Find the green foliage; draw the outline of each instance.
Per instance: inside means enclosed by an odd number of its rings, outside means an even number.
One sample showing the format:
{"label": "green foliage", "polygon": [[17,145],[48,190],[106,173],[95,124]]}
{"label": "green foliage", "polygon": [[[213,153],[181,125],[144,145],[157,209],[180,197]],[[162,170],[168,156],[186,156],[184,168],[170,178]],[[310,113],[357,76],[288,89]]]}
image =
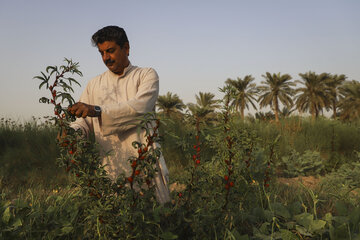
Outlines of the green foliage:
{"label": "green foliage", "polygon": [[297,153],[299,152],[294,151],[288,156],[283,156],[277,165],[282,169],[284,177],[296,177],[300,175],[303,176],[311,176],[309,175],[315,176],[319,175],[324,169],[324,165],[319,152],[315,152],[307,150],[302,154]]}
{"label": "green foliage", "polygon": [[[82,133],[69,129],[69,123],[74,119],[66,110],[65,104],[72,104],[71,96],[73,79],[65,74],[81,74],[77,69],[78,65],[67,59],[64,67],[48,67],[46,72],[36,78],[41,80],[40,85],[49,89],[52,97],[43,99],[45,103],[54,104],[55,116],[51,119],[57,128],[50,124],[39,124],[32,122],[20,125],[7,119],[1,120],[0,133],[0,190],[0,239],[248,239],[358,239],[360,231],[359,181],[360,169],[359,129],[356,123],[349,124],[322,119],[313,122],[296,117],[282,119],[278,124],[255,120],[251,122],[242,121],[233,111],[230,100],[234,93],[229,86],[220,89],[224,95],[220,112],[215,112],[214,102],[202,109],[212,109],[212,124],[191,114],[182,120],[174,115],[162,116],[161,125],[154,113],[146,114],[140,121],[139,127],[145,131],[147,143],[134,142],[133,146],[138,150],[138,155],[128,159],[133,171],[130,176],[121,175],[115,180],[109,178],[99,156],[99,147],[92,138],[84,139]],[[162,205],[157,202],[152,180],[157,170],[154,166],[162,151],[171,171],[171,181],[179,187],[172,192],[172,202]],[[322,182],[314,189],[303,184],[289,186],[276,181],[279,176],[292,177],[300,175],[320,175]],[[66,131],[66,137],[59,135],[57,144],[52,143],[58,130]],[[26,180],[41,184],[36,188],[30,184],[19,188]],[[152,146],[163,139],[162,149]],[[58,180],[65,176],[67,184],[60,185]],[[42,174],[39,181],[30,176]],[[199,97],[199,102],[205,102],[205,95]],[[55,167],[55,161],[61,166],[62,171]],[[42,172],[33,169],[47,169]],[[213,100],[210,94],[208,100]]]}

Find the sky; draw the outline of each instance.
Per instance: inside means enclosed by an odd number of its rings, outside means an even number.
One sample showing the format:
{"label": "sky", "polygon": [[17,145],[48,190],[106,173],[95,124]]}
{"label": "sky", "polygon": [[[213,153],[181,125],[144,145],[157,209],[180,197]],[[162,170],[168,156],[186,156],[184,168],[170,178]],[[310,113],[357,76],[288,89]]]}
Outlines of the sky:
{"label": "sky", "polygon": [[313,71],[320,73],[345,74],[349,80],[360,80],[360,0],[259,0],[237,1],[225,0],[171,1],[167,0],[105,1],[80,0],[76,1],[26,0],[0,0],[0,117],[22,120],[30,119],[31,116],[40,117],[52,114],[52,106],[39,103],[38,98],[49,95],[47,91],[38,89],[39,80],[32,79],[49,65],[61,65],[65,57],[70,58],[79,63],[83,76],[75,78],[83,85],[75,88],[74,98],[78,99],[89,80],[107,70],[96,48],[91,45],[91,35],[106,25],[117,25],[124,28],[127,33],[130,44],[130,60],[133,65],[155,68],[160,77],[160,96],[170,92],[175,93],[186,103],[195,102],[195,94],[202,92],[213,92],[217,98],[223,97],[218,90],[228,78],[237,79],[251,74],[259,85],[265,72],[290,74],[294,80],[300,79],[298,74]]}

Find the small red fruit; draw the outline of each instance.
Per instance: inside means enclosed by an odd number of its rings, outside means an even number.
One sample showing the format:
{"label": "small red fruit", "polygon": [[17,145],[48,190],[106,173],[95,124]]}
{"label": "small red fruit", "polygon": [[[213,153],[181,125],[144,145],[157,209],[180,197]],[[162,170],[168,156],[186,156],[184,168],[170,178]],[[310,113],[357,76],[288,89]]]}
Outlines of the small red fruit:
{"label": "small red fruit", "polygon": [[133,182],[133,178],[132,177],[128,177],[127,179],[131,184]]}
{"label": "small red fruit", "polygon": [[178,195],[179,197],[180,199],[182,197],[182,193],[180,191]]}
{"label": "small red fruit", "polygon": [[131,166],[132,168],[133,166],[133,168],[137,166],[137,161],[133,161],[132,165]]}
{"label": "small red fruit", "polygon": [[197,160],[195,159],[197,158],[195,154],[193,156],[193,160]]}
{"label": "small red fruit", "polygon": [[148,151],[148,147],[147,146],[143,149],[145,153],[146,152]]}
{"label": "small red fruit", "polygon": [[269,184],[267,183],[263,185],[267,188],[269,187]]}
{"label": "small red fruit", "polygon": [[142,152],[141,148],[139,148],[138,151],[139,154],[143,153]]}
{"label": "small red fruit", "polygon": [[140,170],[136,170],[134,174],[137,175],[141,174],[140,173]]}
{"label": "small red fruit", "polygon": [[197,150],[197,152],[200,152],[200,147],[198,147]]}
{"label": "small red fruit", "polygon": [[75,153],[71,150],[70,149],[69,154],[73,155],[71,154],[73,154]]}
{"label": "small red fruit", "polygon": [[229,184],[231,188],[232,187],[234,186],[234,182],[230,182]]}
{"label": "small red fruit", "polygon": [[225,187],[225,189],[229,189],[230,185],[229,187],[229,184],[226,184]]}
{"label": "small red fruit", "polygon": [[197,145],[196,145],[193,146],[195,150],[197,147]]}
{"label": "small red fruit", "polygon": [[224,177],[225,181],[228,181],[229,180],[229,176],[225,175]]}
{"label": "small red fruit", "polygon": [[199,136],[197,135],[195,137],[197,141],[199,138]]}
{"label": "small red fruit", "polygon": [[200,160],[196,160],[196,164],[199,165],[200,164]]}

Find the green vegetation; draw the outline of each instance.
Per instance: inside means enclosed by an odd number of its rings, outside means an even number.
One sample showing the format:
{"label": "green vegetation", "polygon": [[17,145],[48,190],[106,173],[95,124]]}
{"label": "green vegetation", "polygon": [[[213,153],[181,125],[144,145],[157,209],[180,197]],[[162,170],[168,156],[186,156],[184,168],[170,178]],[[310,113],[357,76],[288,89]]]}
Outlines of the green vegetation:
{"label": "green vegetation", "polygon": [[[359,125],[324,119],[319,119],[315,122],[297,117],[292,117],[282,120],[279,125],[258,120],[244,122],[236,114],[230,125],[230,135],[234,140],[233,149],[234,155],[233,160],[234,172],[230,177],[234,185],[230,190],[227,209],[223,209],[226,191],[224,176],[228,176],[226,166],[223,162],[227,154],[226,138],[222,125],[218,124],[209,125],[201,124],[199,135],[201,143],[201,164],[195,170],[192,156],[195,152],[193,146],[196,142],[196,129],[192,123],[179,119],[162,119],[161,131],[164,139],[162,144],[164,155],[170,170],[171,182],[178,184],[172,192],[173,204],[162,207],[157,206],[155,213],[150,205],[141,210],[161,226],[161,230],[157,231],[158,237],[165,239],[192,239],[216,238],[221,239],[271,239],[312,239],[356,239],[359,233],[360,213],[359,199],[360,175],[359,155],[360,130]],[[3,119],[0,127],[1,150],[0,154],[1,172],[1,239],[18,236],[24,239],[37,239],[43,236],[52,239],[71,239],[75,236],[83,236],[84,231],[97,233],[97,224],[86,225],[84,219],[91,216],[97,221],[96,212],[88,212],[93,200],[81,197],[76,187],[72,187],[73,175],[66,174],[65,169],[57,167],[56,160],[59,150],[55,142],[56,130],[48,124],[38,124],[35,120],[22,124]],[[192,194],[188,193],[188,182],[194,169],[196,180],[192,184]],[[265,188],[266,171],[270,158],[269,186]],[[306,175],[314,184],[296,182],[294,177],[306,179]],[[102,238],[111,238],[109,229],[101,228]],[[270,157],[272,147],[273,157]]]}
{"label": "green vegetation", "polygon": [[[73,102],[70,94],[73,78],[64,76],[69,73],[82,74],[76,69],[78,64],[66,59],[67,66],[47,68],[46,73],[36,77],[52,93],[50,98],[40,98],[41,102],[53,104],[55,116],[48,122],[40,124],[37,119],[22,124],[6,119],[1,119],[0,134],[0,239],[240,239],[360,239],[360,134],[358,96],[358,82],[345,82],[346,76],[309,73],[301,74],[303,87],[294,90],[290,75],[266,73],[263,86],[256,87],[251,76],[227,81],[225,87],[219,90],[224,94],[223,100],[216,100],[214,94],[200,92],[196,97],[196,104],[184,104],[176,94],[169,93],[158,98],[159,120],[152,114],[146,115],[139,125],[146,130],[146,143],[133,142],[138,154],[129,159],[133,171],[130,176],[121,175],[114,181],[107,176],[98,153],[98,147],[92,138],[84,139],[81,134],[70,130],[68,124],[73,118],[61,104],[65,100]],[[172,201],[163,205],[156,201],[155,188],[152,182],[155,172],[154,165],[161,151],[152,144],[161,140],[162,151],[170,171],[171,193]],[[261,106],[271,105],[273,113],[257,113],[255,118],[243,116],[248,104],[254,105],[256,95]],[[311,118],[291,116],[293,103],[298,111],[310,111]],[[323,118],[320,113],[328,109],[333,111],[335,120]],[[59,128],[68,132],[66,136],[55,141]],[[284,103],[287,107],[280,111],[279,103]],[[50,84],[51,75],[56,79]]]}

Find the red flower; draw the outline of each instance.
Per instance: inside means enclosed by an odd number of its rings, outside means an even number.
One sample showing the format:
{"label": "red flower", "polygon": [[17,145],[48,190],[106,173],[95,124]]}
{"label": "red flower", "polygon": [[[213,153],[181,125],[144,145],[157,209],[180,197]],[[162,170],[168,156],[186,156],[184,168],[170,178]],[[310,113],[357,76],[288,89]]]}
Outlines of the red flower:
{"label": "red flower", "polygon": [[232,187],[234,186],[234,182],[230,182],[229,184],[231,188]]}
{"label": "red flower", "polygon": [[200,160],[196,160],[196,164],[199,165],[200,164]]}
{"label": "red flower", "polygon": [[196,145],[193,146],[195,150],[197,147],[197,145]]}
{"label": "red flower", "polygon": [[228,181],[229,180],[229,176],[225,175],[224,177],[225,181]]}

